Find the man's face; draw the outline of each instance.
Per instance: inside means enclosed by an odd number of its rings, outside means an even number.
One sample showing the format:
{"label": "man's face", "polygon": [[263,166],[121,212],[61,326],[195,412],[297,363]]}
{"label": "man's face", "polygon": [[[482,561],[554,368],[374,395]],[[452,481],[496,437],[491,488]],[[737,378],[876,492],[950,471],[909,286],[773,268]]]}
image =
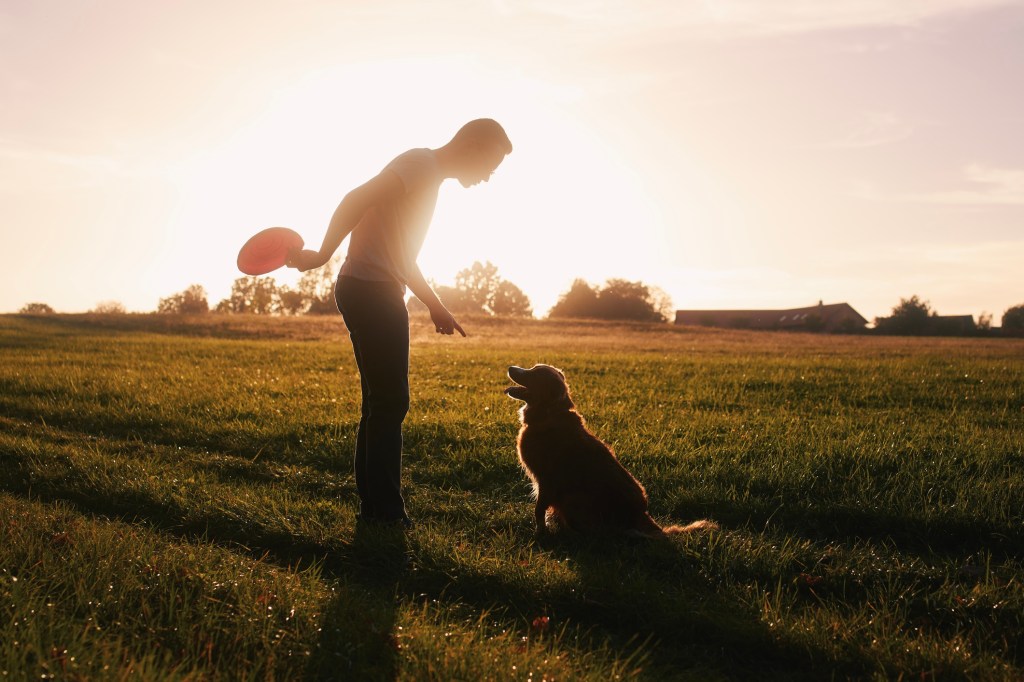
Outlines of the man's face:
{"label": "man's face", "polygon": [[478,143],[471,147],[467,156],[465,167],[458,177],[461,184],[467,188],[489,180],[492,174],[504,159],[505,154],[501,147],[495,143],[485,142],[487,143]]}

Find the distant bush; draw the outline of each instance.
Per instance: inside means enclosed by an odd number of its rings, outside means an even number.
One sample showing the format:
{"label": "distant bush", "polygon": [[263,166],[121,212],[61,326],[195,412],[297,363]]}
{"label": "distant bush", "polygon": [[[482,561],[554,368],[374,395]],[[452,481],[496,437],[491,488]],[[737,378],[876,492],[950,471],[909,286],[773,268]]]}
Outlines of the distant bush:
{"label": "distant bush", "polygon": [[[482,263],[478,261],[458,272],[455,278],[455,286],[449,286],[432,284],[435,293],[449,311],[455,314],[473,313],[509,317],[531,317],[533,313],[529,298],[518,286],[500,277],[496,266],[490,262]],[[426,306],[414,297],[409,300],[408,307],[410,311],[426,311]]]}
{"label": "distant bush", "polygon": [[[470,293],[455,286],[439,285],[435,283],[431,283],[432,288],[445,307],[453,314],[465,314],[469,313],[484,314],[484,309],[473,297]],[[413,296],[408,300],[407,307],[411,312],[426,312],[427,308],[417,297]]]}
{"label": "distant bush", "polygon": [[920,300],[916,294],[908,299],[901,299],[899,304],[894,307],[889,317],[875,317],[875,329],[880,333],[892,334],[913,335],[925,334],[928,330],[930,317],[935,314],[931,308],[929,302]]}
{"label": "distant bush", "polygon": [[127,312],[125,306],[118,301],[104,301],[97,304],[90,312],[101,314],[124,314]]}
{"label": "distant bush", "polygon": [[271,314],[279,311],[279,305],[276,281],[271,277],[244,276],[236,279],[233,283],[229,298],[221,300],[216,307],[216,312],[238,314],[242,313],[259,314]]}
{"label": "distant bush", "polygon": [[218,313],[272,315],[337,314],[338,310],[334,297],[334,287],[339,260],[335,257],[322,266],[304,272],[294,288],[279,284],[271,277],[248,276],[237,278],[233,283],[229,297],[220,301],[213,310]]}
{"label": "distant bush", "polygon": [[569,290],[561,295],[556,304],[549,310],[548,317],[555,318],[565,317],[588,318],[599,318],[598,291],[584,280],[577,278],[572,283]]}
{"label": "distant bush", "polygon": [[899,304],[893,308],[892,313],[889,317],[875,317],[875,331],[880,334],[911,335],[965,336],[977,333],[978,328],[971,315],[940,316],[929,304],[915,295],[907,299],[901,299]]}
{"label": "distant bush", "polygon": [[1003,313],[1001,324],[1004,330],[1017,332],[1024,331],[1024,304],[1019,304],[1010,308]]}
{"label": "distant bush", "polygon": [[183,291],[166,298],[160,299],[158,305],[157,312],[167,314],[202,314],[210,312],[206,291],[201,285],[193,284]]}
{"label": "distant bush", "polygon": [[54,314],[55,312],[52,307],[44,303],[35,302],[24,305],[19,311],[20,314]]}
{"label": "distant bush", "polygon": [[[292,304],[299,306],[294,309],[294,314],[330,315],[339,313],[334,294],[334,288],[340,266],[340,257],[335,257],[322,267],[304,272],[299,280],[297,291],[302,300],[300,304],[297,298],[292,297]],[[289,291],[284,290],[281,296],[282,307],[288,312]]]}
{"label": "distant bush", "polygon": [[530,301],[526,294],[514,284],[506,280],[502,280],[494,291],[490,304],[494,316],[532,317],[533,313]]}
{"label": "distant bush", "polygon": [[581,279],[576,279],[568,290],[549,311],[548,316],[552,318],[590,318],[616,320],[654,321],[663,322],[668,319],[665,311],[671,310],[671,302],[663,291],[638,281],[634,282],[621,279],[609,279],[603,287],[593,287]]}

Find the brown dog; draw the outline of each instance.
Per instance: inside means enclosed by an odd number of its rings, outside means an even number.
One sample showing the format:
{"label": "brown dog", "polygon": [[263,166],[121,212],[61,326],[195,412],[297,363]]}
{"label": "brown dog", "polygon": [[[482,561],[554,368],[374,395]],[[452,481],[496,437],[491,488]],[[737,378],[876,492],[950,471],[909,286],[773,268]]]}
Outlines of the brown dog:
{"label": "brown dog", "polygon": [[535,517],[538,535],[547,531],[547,522],[579,532],[616,531],[653,537],[718,527],[714,522],[703,520],[684,526],[660,527],[648,513],[648,501],[644,488],[619,462],[611,448],[587,430],[583,417],[576,411],[563,372],[551,366],[540,364],[528,369],[515,366],[509,367],[508,377],[517,384],[504,390],[509,397],[526,402],[519,412],[522,424],[517,441],[520,463],[533,483],[536,500]]}

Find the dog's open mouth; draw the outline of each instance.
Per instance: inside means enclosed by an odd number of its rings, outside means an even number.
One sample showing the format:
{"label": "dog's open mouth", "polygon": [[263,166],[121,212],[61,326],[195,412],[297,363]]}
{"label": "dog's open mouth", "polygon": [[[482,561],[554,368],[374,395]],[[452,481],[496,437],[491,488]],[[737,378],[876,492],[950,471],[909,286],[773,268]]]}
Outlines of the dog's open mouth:
{"label": "dog's open mouth", "polygon": [[520,400],[526,400],[528,395],[526,387],[521,383],[523,375],[528,371],[518,366],[510,366],[508,370],[508,376],[515,384],[506,388],[503,392],[510,397]]}

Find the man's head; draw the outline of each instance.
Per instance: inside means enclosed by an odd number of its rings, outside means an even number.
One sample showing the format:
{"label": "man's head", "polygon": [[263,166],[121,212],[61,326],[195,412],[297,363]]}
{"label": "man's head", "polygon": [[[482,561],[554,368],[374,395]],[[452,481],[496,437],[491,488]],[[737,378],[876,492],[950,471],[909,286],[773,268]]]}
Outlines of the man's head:
{"label": "man's head", "polygon": [[497,167],[512,150],[512,145],[502,126],[492,119],[476,119],[464,125],[446,146],[452,152],[453,174],[465,188],[482,182],[486,182]]}

